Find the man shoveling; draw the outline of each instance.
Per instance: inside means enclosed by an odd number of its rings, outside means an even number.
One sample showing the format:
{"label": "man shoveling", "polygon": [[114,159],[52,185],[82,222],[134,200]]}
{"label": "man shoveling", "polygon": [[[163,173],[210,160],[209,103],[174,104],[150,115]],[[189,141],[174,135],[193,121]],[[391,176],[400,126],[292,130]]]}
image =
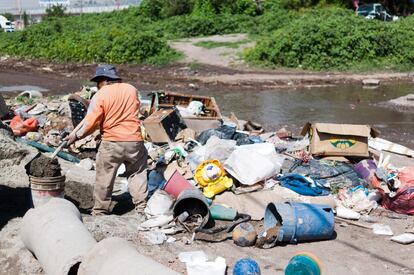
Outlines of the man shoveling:
{"label": "man shoveling", "polygon": [[117,76],[116,68],[109,65],[101,65],[97,67],[95,76],[90,80],[97,83],[98,91],[92,99],[88,108],[87,114],[79,130],[67,137],[68,145],[90,134],[99,127],[102,137],[102,142],[99,148],[96,160],[96,181],[94,187],[94,205],[92,215],[102,215],[109,214],[110,210],[112,192],[117,171],[121,164],[125,164],[126,170],[125,174],[128,180],[128,187],[137,211],[142,214],[146,204],[146,199],[148,194],[147,181],[147,152],[141,135],[140,122],[138,118],[138,114],[140,105],[136,89],[130,84],[122,83],[121,78]]}

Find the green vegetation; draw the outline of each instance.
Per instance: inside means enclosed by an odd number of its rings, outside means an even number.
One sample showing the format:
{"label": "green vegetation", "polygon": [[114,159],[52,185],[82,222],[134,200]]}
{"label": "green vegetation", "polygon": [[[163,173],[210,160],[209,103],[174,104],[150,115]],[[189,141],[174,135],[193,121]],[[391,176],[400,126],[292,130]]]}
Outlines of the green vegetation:
{"label": "green vegetation", "polygon": [[246,59],[255,64],[273,67],[287,67],[317,70],[336,69],[340,70],[395,69],[402,70],[412,68],[414,60],[414,35],[413,28],[414,18],[410,17],[403,19],[398,22],[382,22],[375,20],[369,21],[361,17],[355,16],[352,11],[336,8],[328,8],[320,10],[310,10],[293,20],[287,25],[259,39],[256,47],[246,52]]}
{"label": "green vegetation", "polygon": [[[4,54],[50,60],[58,62],[94,62],[146,64],[163,64],[173,62],[181,56],[169,47],[167,41],[192,37],[236,33],[247,33],[258,43],[255,48],[246,50],[244,56],[247,61],[258,66],[300,68],[314,70],[380,70],[389,69],[404,70],[413,68],[414,56],[414,17],[410,16],[395,22],[370,21],[356,15],[349,7],[351,1],[339,0],[267,0],[263,1],[243,0],[143,0],[141,7],[104,14],[86,14],[79,16],[69,16],[59,7],[50,9],[48,16],[42,23],[34,25],[22,31],[0,35],[0,54]],[[222,47],[237,47],[248,41],[224,43],[208,41],[194,44],[207,48]],[[409,10],[411,6],[402,5],[389,0],[387,4],[393,2],[395,10]]]}
{"label": "green vegetation", "polygon": [[194,43],[193,44],[193,45],[209,49],[216,48],[220,47],[233,48],[235,49],[240,47],[240,45],[245,44],[251,42],[248,40],[239,40],[241,41],[231,42],[226,42],[208,41],[201,41]]}

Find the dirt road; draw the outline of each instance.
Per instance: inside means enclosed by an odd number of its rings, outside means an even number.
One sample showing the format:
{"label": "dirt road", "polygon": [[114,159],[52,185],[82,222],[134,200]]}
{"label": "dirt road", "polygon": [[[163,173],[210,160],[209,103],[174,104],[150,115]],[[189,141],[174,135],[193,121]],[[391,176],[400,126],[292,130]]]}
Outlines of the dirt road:
{"label": "dirt road", "polygon": [[[244,49],[253,47],[255,44],[253,41],[249,40],[247,34],[232,34],[230,35],[218,35],[199,38],[195,38],[187,39],[171,42],[170,46],[180,52],[185,56],[182,60],[183,63],[197,63],[217,66],[241,68],[246,66],[240,56],[243,52]],[[213,44],[213,48],[209,48],[206,46],[202,46],[204,41],[204,45],[209,43]]]}

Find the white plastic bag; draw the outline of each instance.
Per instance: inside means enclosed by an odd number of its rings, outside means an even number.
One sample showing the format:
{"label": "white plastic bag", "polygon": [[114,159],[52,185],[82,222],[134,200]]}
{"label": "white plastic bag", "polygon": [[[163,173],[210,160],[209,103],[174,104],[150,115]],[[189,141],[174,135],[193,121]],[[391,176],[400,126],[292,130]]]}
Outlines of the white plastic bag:
{"label": "white plastic bag", "polygon": [[187,274],[190,275],[224,275],[226,270],[226,263],[225,259],[221,257],[217,257],[214,262],[204,262],[200,261],[190,262],[186,263]]}
{"label": "white plastic bag", "polygon": [[174,205],[174,200],[169,194],[162,190],[156,190],[149,200],[148,201],[146,207],[144,210],[146,214],[155,216],[158,215],[167,215],[171,214],[173,203]]}
{"label": "white plastic bag", "polygon": [[245,185],[252,185],[263,180],[274,176],[279,173],[279,172],[284,160],[284,156],[277,154],[273,145],[269,143],[258,143],[260,144],[243,145],[236,148],[224,164],[225,170],[234,177],[241,183]]}
{"label": "white plastic bag", "polygon": [[221,139],[216,136],[211,136],[208,140],[205,146],[205,153],[204,160],[211,160],[215,159],[221,161],[219,162],[224,163],[229,157],[234,150],[235,150],[237,142],[234,140],[227,140]]}

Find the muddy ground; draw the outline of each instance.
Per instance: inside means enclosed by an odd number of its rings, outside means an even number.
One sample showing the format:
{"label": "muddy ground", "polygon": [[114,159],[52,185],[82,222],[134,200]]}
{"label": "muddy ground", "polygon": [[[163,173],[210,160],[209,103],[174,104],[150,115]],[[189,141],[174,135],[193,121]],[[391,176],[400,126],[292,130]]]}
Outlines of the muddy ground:
{"label": "muddy ground", "polygon": [[[412,82],[413,78],[411,73],[395,73],[391,72],[359,74],[345,73],[314,73],[291,70],[263,70],[237,69],[196,63],[192,64],[184,64],[180,63],[161,67],[141,65],[118,65],[119,74],[126,81],[136,86],[139,90],[146,91],[158,90],[179,91],[193,91],[202,88],[206,90],[248,91],[281,90],[294,87],[314,87],[356,83],[360,84],[363,79],[370,78],[380,79],[382,83],[397,81]],[[42,87],[50,91],[44,94],[67,94],[79,90],[82,84],[93,84],[88,81],[94,73],[97,64],[55,64],[34,60],[8,58],[2,57],[0,61],[0,86],[17,85],[32,85]]]}

